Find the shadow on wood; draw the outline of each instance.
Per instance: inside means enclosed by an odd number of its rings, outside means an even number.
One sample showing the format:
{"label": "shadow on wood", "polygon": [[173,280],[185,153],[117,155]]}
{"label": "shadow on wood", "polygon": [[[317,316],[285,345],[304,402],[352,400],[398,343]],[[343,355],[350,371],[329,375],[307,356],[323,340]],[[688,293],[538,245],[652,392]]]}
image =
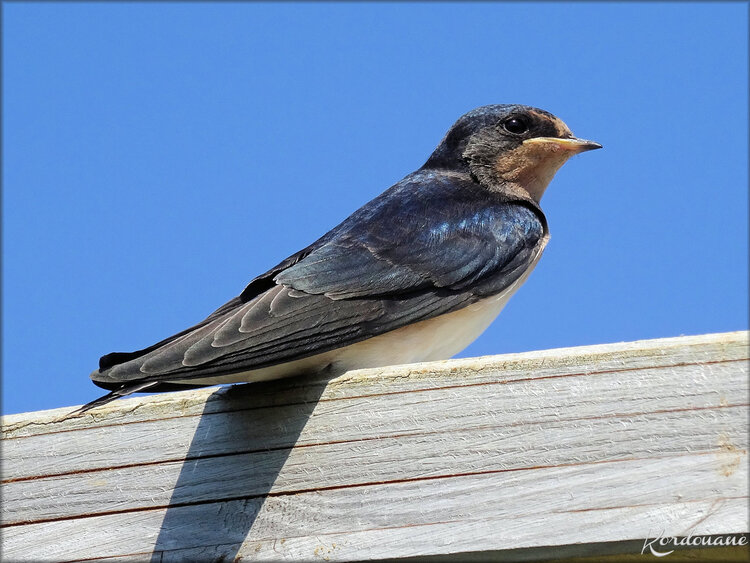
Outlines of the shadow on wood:
{"label": "shadow on wood", "polygon": [[[280,386],[278,381],[258,384],[240,385],[216,391],[206,405],[183,463],[156,541],[151,562],[183,561],[183,549],[191,549],[191,556],[198,556],[194,549],[204,550],[207,558],[232,561],[250,532],[273,485],[316,405],[326,385],[310,388],[305,402],[278,407],[247,407],[248,400],[254,395],[272,393]],[[229,435],[234,443],[246,443],[248,449],[216,452],[214,445],[226,440]],[[274,437],[283,436],[283,443],[274,443]],[[202,527],[201,522],[213,522],[210,527]]]}

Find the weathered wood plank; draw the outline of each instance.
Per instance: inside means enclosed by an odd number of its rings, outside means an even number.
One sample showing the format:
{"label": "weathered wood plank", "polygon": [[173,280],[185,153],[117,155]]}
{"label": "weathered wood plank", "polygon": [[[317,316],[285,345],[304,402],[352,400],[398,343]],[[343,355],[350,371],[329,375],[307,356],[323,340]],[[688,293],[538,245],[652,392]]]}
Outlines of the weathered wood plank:
{"label": "weathered wood plank", "polygon": [[[330,402],[349,398],[394,396],[397,407],[386,417],[368,417],[362,424],[373,424],[371,437],[389,431],[376,425],[391,424],[399,433],[415,429],[402,421],[410,415],[409,402],[419,403],[424,392],[454,389],[472,385],[505,386],[488,388],[487,393],[498,393],[529,402],[539,397],[548,402],[558,400],[544,416],[558,418],[562,408],[573,411],[588,400],[586,395],[607,393],[619,402],[629,401],[646,412],[657,407],[670,408],[666,401],[674,394],[673,381],[694,371],[691,366],[700,365],[704,377],[690,383],[693,388],[681,389],[677,395],[679,406],[695,392],[703,402],[713,394],[718,405],[723,398],[712,385],[711,373],[734,361],[744,362],[748,348],[741,342],[728,342],[712,337],[693,337],[695,346],[675,339],[561,350],[556,354],[541,352],[423,364],[378,370],[359,370],[333,380],[327,386],[319,381],[276,382],[272,385],[238,386],[241,391],[235,394],[214,388],[147,398],[127,399],[81,418],[59,421],[71,408],[40,412],[35,419],[27,414],[4,417],[3,438],[29,438],[33,440],[9,440],[5,443],[6,461],[0,471],[3,479],[47,475],[116,465],[126,451],[128,463],[161,459],[183,459],[199,421],[208,414],[258,410],[252,416],[253,424],[238,429],[234,419],[221,416],[211,423],[212,439],[207,441],[205,455],[234,451],[236,441],[243,440],[262,449],[291,445],[284,429],[293,427],[310,415],[298,406],[319,399],[314,418],[307,423],[311,434],[323,442],[338,438],[338,428],[333,426],[333,436],[320,435],[327,428],[310,427],[325,415],[325,410],[345,408]],[[648,370],[654,367],[675,367],[675,373],[664,372],[658,382],[648,381],[650,396],[622,392],[622,381],[637,388],[653,375]],[[95,430],[106,428],[108,439],[92,451],[82,434],[67,434],[76,429],[99,436]],[[426,424],[445,423],[446,414],[438,408],[424,414],[432,418]],[[614,383],[608,380],[594,388],[594,374],[614,375]],[[463,419],[475,413],[468,408],[458,415]],[[140,438],[155,435],[164,437],[157,442]],[[563,377],[575,378],[560,385],[554,380]],[[540,415],[532,402],[528,412]],[[275,428],[268,428],[268,419],[277,421]],[[719,353],[722,359],[718,364],[711,360]],[[537,383],[536,387],[519,387],[525,383]],[[232,435],[228,430],[243,432],[241,436]],[[628,374],[624,380],[616,375],[621,372]]]}
{"label": "weathered wood plank", "polygon": [[[701,413],[702,427],[687,442],[682,434],[685,411],[662,412],[658,418],[647,414],[576,418],[542,423],[515,423],[509,426],[477,427],[453,430],[427,431],[415,435],[383,436],[354,444],[350,441],[315,445],[309,447],[220,456],[185,462],[166,462],[145,467],[141,465],[6,483],[3,496],[3,520],[6,524],[94,514],[187,502],[227,499],[265,494],[273,484],[274,492],[291,492],[313,488],[342,487],[371,482],[397,481],[407,474],[412,478],[424,478],[461,473],[519,469],[566,464],[650,456],[655,451],[664,454],[691,452],[714,452],[723,444],[727,450],[746,450],[748,438],[742,428],[731,428],[740,407],[718,407]],[[175,486],[186,463],[191,463],[200,470],[183,477],[177,490]],[[727,455],[727,467],[740,460],[739,454]],[[279,458],[284,458],[282,471],[278,472]],[[107,504],[102,506],[101,495],[106,494]],[[315,459],[314,472],[310,468],[310,459]],[[550,441],[558,446],[549,448]]]}
{"label": "weathered wood plank", "polygon": [[[538,546],[541,538],[549,537],[552,543],[601,542],[652,536],[665,530],[665,535],[744,532],[747,502],[746,465],[730,476],[726,495],[719,501],[705,478],[707,472],[716,472],[720,462],[707,455],[580,465],[512,472],[336,489],[322,493],[318,491],[218,503],[208,503],[174,508],[170,518],[164,509],[94,517],[82,528],[79,521],[73,520],[6,528],[8,544],[4,552],[12,560],[24,552],[19,546],[44,545],[44,557],[54,560],[91,557],[93,546],[100,557],[122,555],[126,545],[132,554],[149,552],[168,526],[171,538],[160,546],[164,550],[199,550],[217,543],[247,544],[241,550],[249,555],[260,545],[269,558],[274,547],[281,558],[285,544],[316,547],[305,553],[291,548],[290,556],[310,560],[318,546],[336,544],[340,549],[326,555],[335,560],[356,558],[360,549],[375,549],[382,540],[378,557],[394,556],[383,549],[395,540],[411,544],[401,555],[440,554],[448,542],[475,551],[479,541],[484,549]],[[677,477],[668,488],[664,486],[664,473]],[[351,535],[361,538],[352,544],[346,540]],[[559,529],[550,525],[555,521],[561,522]]]}
{"label": "weathered wood plank", "polygon": [[[583,375],[609,371],[624,371],[630,373],[649,368],[699,364],[705,368],[717,363],[746,360],[748,355],[748,331],[734,332],[565,348],[465,359],[441,361],[368,370],[355,370],[329,381],[312,378],[283,380],[270,383],[231,387],[222,394],[215,394],[216,388],[212,388],[120,400],[76,418],[63,419],[74,407],[10,415],[0,417],[3,439],[137,423],[157,419],[175,418],[285,405],[294,403],[391,393],[415,392],[425,389],[446,387],[444,377],[453,375],[453,386],[486,384],[502,385],[522,380]],[[321,387],[325,388],[325,393],[321,398]]]}
{"label": "weathered wood plank", "polygon": [[3,554],[14,559],[150,558],[153,551],[166,560],[212,557],[332,559],[379,558],[640,539],[649,533],[685,529],[694,534],[748,532],[747,499],[748,333],[742,332],[547,351],[351,372],[332,381],[295,380],[123,400],[83,417],[61,420],[70,408],[3,417]]}

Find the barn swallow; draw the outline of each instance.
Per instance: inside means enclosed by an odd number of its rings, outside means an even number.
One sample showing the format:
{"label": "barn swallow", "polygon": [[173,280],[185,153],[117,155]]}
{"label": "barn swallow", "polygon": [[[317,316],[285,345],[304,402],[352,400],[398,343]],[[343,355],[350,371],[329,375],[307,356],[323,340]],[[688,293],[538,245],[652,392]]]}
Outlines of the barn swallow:
{"label": "barn swallow", "polygon": [[602,146],[576,137],[562,121],[546,111],[522,105],[488,105],[459,117],[423,166],[368,203],[309,246],[252,280],[243,291],[196,325],[144,349],[128,353],[115,352],[103,356],[91,377],[95,384],[112,392],[82,407],[81,412],[136,391],[160,392],[217,384],[260,381],[297,375],[323,373],[333,376],[355,369],[449,358],[464,349],[484,331],[535,267],[549,239],[547,221],[539,203],[552,177],[570,156]]}

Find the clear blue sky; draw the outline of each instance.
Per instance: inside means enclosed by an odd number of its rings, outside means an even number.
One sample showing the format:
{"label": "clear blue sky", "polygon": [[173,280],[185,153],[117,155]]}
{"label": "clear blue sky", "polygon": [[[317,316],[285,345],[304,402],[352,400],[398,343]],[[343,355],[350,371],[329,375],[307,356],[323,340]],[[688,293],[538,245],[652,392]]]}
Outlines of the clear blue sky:
{"label": "clear blue sky", "polygon": [[747,3],[386,3],[382,4],[188,3],[17,3],[3,3],[3,413],[77,405],[102,394],[88,379],[102,353],[141,348],[195,323],[240,291],[251,278],[314,240],[364,203],[422,164],[455,119],[477,105],[518,102],[543,108],[561,117],[577,135],[602,142],[605,149],[573,158],[559,173],[542,201],[553,237],[538,268],[487,332],[461,355],[467,356],[748,329]]}

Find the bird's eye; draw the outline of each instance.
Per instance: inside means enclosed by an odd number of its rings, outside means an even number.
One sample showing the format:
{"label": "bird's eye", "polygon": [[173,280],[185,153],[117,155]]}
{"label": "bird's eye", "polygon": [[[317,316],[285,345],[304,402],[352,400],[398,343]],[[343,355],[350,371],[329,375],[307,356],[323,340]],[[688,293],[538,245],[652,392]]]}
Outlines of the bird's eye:
{"label": "bird's eye", "polygon": [[517,117],[512,117],[505,121],[503,125],[505,129],[509,132],[513,134],[521,134],[526,132],[529,128],[527,123],[524,119]]}

